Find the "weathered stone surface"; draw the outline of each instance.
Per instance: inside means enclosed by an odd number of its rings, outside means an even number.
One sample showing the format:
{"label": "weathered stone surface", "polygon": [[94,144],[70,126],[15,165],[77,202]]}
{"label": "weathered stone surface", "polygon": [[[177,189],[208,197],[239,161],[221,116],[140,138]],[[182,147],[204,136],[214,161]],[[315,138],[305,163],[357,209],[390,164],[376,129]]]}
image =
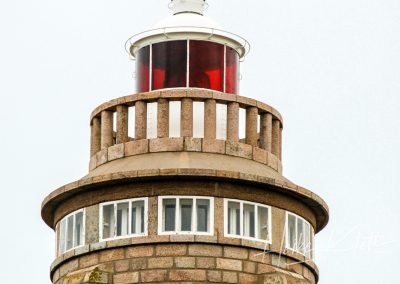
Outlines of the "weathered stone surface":
{"label": "weathered stone surface", "polygon": [[242,271],[243,265],[242,261],[240,260],[229,259],[221,258],[217,258],[217,269],[232,270],[238,271]]}
{"label": "weathered stone surface", "polygon": [[195,268],[196,266],[196,261],[195,257],[175,257],[174,261],[175,265],[175,267],[180,268]]}
{"label": "weathered stone surface", "polygon": [[129,156],[141,154],[144,154],[149,152],[149,145],[148,147],[149,140],[147,139],[142,139],[140,140],[131,141],[126,143],[125,144],[125,156]]}
{"label": "weathered stone surface", "polygon": [[185,270],[171,270],[169,274],[169,279],[173,281],[204,281],[207,279],[206,272],[205,270],[193,269],[189,269]]}
{"label": "weathered stone surface", "polygon": [[187,245],[175,244],[167,244],[163,245],[157,245],[156,248],[156,255],[159,256],[181,256],[186,254],[187,249]]}
{"label": "weathered stone surface", "polygon": [[139,277],[139,272],[127,272],[123,273],[115,274],[113,278],[115,284],[125,284],[138,283]]}
{"label": "weathered stone surface", "polygon": [[243,259],[247,259],[248,257],[248,250],[243,248],[237,247],[233,247],[225,246],[224,249],[224,257],[228,258]]}
{"label": "weathered stone surface", "polygon": [[143,283],[150,282],[158,282],[165,281],[167,278],[167,270],[147,270],[149,271],[144,271],[140,272],[140,273],[141,282],[145,282]]}
{"label": "weathered stone surface", "polygon": [[160,268],[170,268],[173,266],[174,262],[172,257],[158,257],[154,258],[149,258],[148,261],[148,267],[149,269]]}
{"label": "weathered stone surface", "polygon": [[192,244],[194,245],[189,245],[189,250],[188,248],[189,254],[189,255],[194,256],[206,256],[221,257],[222,255],[222,247],[218,246],[213,246],[201,244]]}

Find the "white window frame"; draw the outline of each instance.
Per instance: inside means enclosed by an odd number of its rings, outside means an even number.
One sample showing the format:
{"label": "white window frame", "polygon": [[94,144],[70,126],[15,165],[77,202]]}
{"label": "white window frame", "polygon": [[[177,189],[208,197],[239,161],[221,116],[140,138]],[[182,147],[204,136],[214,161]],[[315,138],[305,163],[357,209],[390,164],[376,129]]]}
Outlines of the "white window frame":
{"label": "white window frame", "polygon": [[[81,247],[85,245],[85,239],[86,229],[85,231],[86,223],[85,225],[86,217],[86,213],[85,209],[79,209],[62,218],[58,223],[57,228],[58,226],[58,233],[56,233],[56,248],[59,255],[63,254],[71,250]],[[80,213],[82,213],[82,229],[81,236],[82,240],[80,245],[75,245],[76,239],[76,216]],[[72,247],[67,249],[68,235],[69,233],[68,228],[68,224],[65,225],[64,230],[62,224],[67,222],[70,217],[73,217],[72,232]]]}
{"label": "white window frame", "polygon": [[[107,202],[101,203],[99,205],[99,241],[106,241],[134,237],[148,236],[148,198],[134,198],[132,199],[126,199]],[[135,234],[129,233],[133,230],[131,230],[132,202],[137,202],[142,200],[144,203],[143,226],[143,233],[133,233]],[[117,220],[116,220],[118,204],[122,203],[128,203],[129,206],[128,211],[128,233],[117,237]],[[113,205],[114,209],[114,236],[106,237],[108,238],[103,238],[103,212],[104,212],[103,208],[109,205]]]}
{"label": "white window frame", "polygon": [[[272,217],[272,210],[270,206],[264,204],[246,201],[234,199],[224,199],[224,234],[226,237],[246,239],[254,241],[259,241],[264,243],[271,244],[272,242],[272,227],[271,223]],[[239,203],[239,217],[240,219],[239,224],[240,230],[239,234],[233,234],[229,233],[228,228],[228,203],[231,202]],[[244,205],[249,205],[254,206],[254,233],[255,237],[245,236],[244,232],[243,219],[243,211]],[[258,213],[259,207],[261,207],[268,210],[268,218],[266,226],[267,232],[267,238],[265,239],[258,238]]]}
{"label": "white window frame", "polygon": [[[285,239],[286,239],[285,243],[286,249],[299,253],[310,259],[312,259],[314,255],[313,251],[314,230],[310,223],[303,218],[295,214],[290,212],[286,212],[285,225]],[[289,241],[289,216],[293,216],[295,219],[294,242],[294,247],[291,247]],[[306,229],[308,226],[308,243],[305,242],[305,237],[303,236],[302,244],[300,244],[298,238],[299,234],[298,229],[298,225],[299,221],[303,223],[302,225],[303,229],[303,234],[307,231]],[[304,247],[304,251],[302,251],[303,249]]]}
{"label": "white window frame", "polygon": [[[173,235],[177,234],[188,235],[207,235],[211,236],[214,235],[214,198],[205,196],[158,196],[158,235]],[[207,232],[197,231],[197,213],[196,206],[198,200],[205,200],[209,201],[209,227]],[[191,231],[180,231],[181,225],[179,199],[188,199],[192,200],[192,208]],[[164,226],[165,222],[164,217],[163,199],[175,199],[175,230],[169,231],[164,231]]]}

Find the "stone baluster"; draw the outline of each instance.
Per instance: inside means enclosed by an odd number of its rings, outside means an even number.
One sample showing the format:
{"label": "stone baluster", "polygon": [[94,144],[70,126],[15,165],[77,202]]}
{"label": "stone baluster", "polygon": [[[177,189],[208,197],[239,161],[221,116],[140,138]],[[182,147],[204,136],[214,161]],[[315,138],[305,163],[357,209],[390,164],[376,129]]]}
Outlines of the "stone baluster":
{"label": "stone baluster", "polygon": [[90,155],[92,156],[101,150],[101,124],[100,119],[99,117],[95,117],[92,119],[91,132],[91,148]]}
{"label": "stone baluster", "polygon": [[257,128],[258,108],[254,107],[248,107],[246,110],[246,135],[245,140],[247,145],[248,144],[254,146],[254,147],[258,145],[257,144],[258,137]]}
{"label": "stone baluster", "polygon": [[113,112],[111,111],[105,110],[101,112],[101,149],[105,149],[113,145]]}
{"label": "stone baluster", "polygon": [[188,98],[183,98],[181,102],[181,137],[193,137],[193,103],[192,99]]}
{"label": "stone baluster", "polygon": [[280,161],[282,160],[282,129],[283,131],[282,126],[280,122],[279,133],[279,146],[278,150],[279,150],[278,156]]}
{"label": "stone baluster", "polygon": [[271,153],[279,157],[280,147],[280,121],[276,119],[273,119],[272,124],[272,144]]}
{"label": "stone baluster", "polygon": [[116,140],[116,144],[128,142],[128,107],[125,105],[118,105],[117,108],[117,127]]}
{"label": "stone baluster", "polygon": [[205,101],[204,108],[204,138],[207,139],[215,139],[216,137],[216,101],[213,99],[208,99]]}
{"label": "stone baluster", "polygon": [[270,113],[262,113],[260,117],[260,147],[265,150],[269,152],[271,152],[272,136],[272,114]]}
{"label": "stone baluster", "polygon": [[147,103],[143,101],[137,101],[135,104],[135,139],[137,140],[142,139],[146,139],[147,133]]}
{"label": "stone baluster", "polygon": [[165,138],[169,137],[169,102],[168,100],[164,98],[160,98],[158,101],[157,116],[157,137],[160,138]]}
{"label": "stone baluster", "polygon": [[227,140],[230,141],[238,142],[239,140],[239,104],[236,102],[232,102],[227,104]]}

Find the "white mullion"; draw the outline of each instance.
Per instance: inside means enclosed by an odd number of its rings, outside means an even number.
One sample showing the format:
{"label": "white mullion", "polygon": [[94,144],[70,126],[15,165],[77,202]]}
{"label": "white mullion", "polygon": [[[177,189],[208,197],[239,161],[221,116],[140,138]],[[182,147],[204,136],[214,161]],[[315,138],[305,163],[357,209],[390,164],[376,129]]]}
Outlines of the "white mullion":
{"label": "white mullion", "polygon": [[190,41],[188,38],[187,43],[187,56],[186,61],[187,59],[186,70],[186,87],[189,87],[189,74],[190,66],[189,62],[190,56]]}
{"label": "white mullion", "polygon": [[[143,223],[143,232],[140,232],[140,234],[147,235],[147,221],[146,223],[147,217],[147,199],[143,199],[143,216],[140,216],[140,229],[142,226],[142,221]],[[160,216],[159,214],[158,216]],[[143,222],[142,220],[143,218]]]}
{"label": "white mullion", "polygon": [[[145,230],[144,221],[144,216],[146,208],[145,200],[143,200],[143,212],[142,214],[142,210],[140,210],[139,215],[137,211],[136,214],[136,227],[135,229],[137,233],[136,234],[144,234]],[[142,233],[141,229],[143,223],[143,233]],[[136,211],[138,210],[137,208]],[[141,215],[143,214],[143,216]],[[143,222],[142,221],[143,218]],[[141,233],[138,233],[139,232]]]}
{"label": "white mullion", "polygon": [[85,239],[86,235],[86,226],[85,222],[86,216],[86,210],[82,210],[82,229],[80,233],[81,233],[80,239],[81,237],[81,242],[80,246],[84,245],[86,243]]}
{"label": "white mullion", "polygon": [[152,69],[153,71],[152,64],[152,44],[150,44],[149,49],[149,91],[152,91]]}
{"label": "white mullion", "polygon": [[102,205],[100,204],[99,221],[100,240],[100,242],[103,238],[104,224],[103,210],[104,212],[104,205]]}
{"label": "white mullion", "polygon": [[286,212],[285,224],[284,229],[286,230],[285,234],[286,238],[286,247],[289,248],[290,248],[289,232],[289,214],[290,213]]}
{"label": "white mullion", "polygon": [[[132,222],[132,201],[131,199],[128,203],[128,214],[127,212],[128,216],[127,220],[128,222],[128,230],[127,235],[131,235],[132,234],[132,230],[131,226]],[[136,232],[136,227],[135,230]]]}
{"label": "white mullion", "polygon": [[271,207],[268,207],[268,218],[267,223],[268,221],[267,226],[268,242],[272,243],[272,222],[271,217],[272,219],[272,211]]}
{"label": "white mullion", "polygon": [[239,219],[240,217],[239,226],[240,227],[239,230],[240,236],[243,236],[244,229],[243,226],[243,202],[240,202],[239,211]]}
{"label": "white mullion", "polygon": [[224,63],[223,78],[223,92],[226,92],[226,69],[227,63],[226,65],[227,55],[227,48],[225,44],[224,47]]}
{"label": "white mullion", "polygon": [[75,237],[76,233],[75,227],[76,225],[76,216],[77,214],[76,213],[72,215],[73,219],[72,234],[72,245],[71,249],[72,249],[76,246],[75,241],[76,235]]}
{"label": "white mullion", "polygon": [[176,202],[175,204],[176,208],[175,213],[175,232],[177,232],[181,233],[181,226],[180,209],[180,198],[176,198]]}
{"label": "white mullion", "polygon": [[259,233],[258,235],[259,230],[258,217],[258,208],[259,206],[257,205],[253,205],[255,206],[254,215],[254,238],[260,239],[259,238]]}
{"label": "white mullion", "polygon": [[117,226],[118,220],[117,211],[118,203],[115,202],[113,205],[114,205],[114,219],[113,222],[114,220],[113,228],[114,226],[113,233],[113,238],[117,237]]}
{"label": "white mullion", "polygon": [[228,215],[229,213],[228,204],[229,204],[227,199],[224,199],[224,229],[225,235],[229,235],[231,233],[228,230],[229,226],[228,224],[230,219],[229,219]]}
{"label": "white mullion", "polygon": [[298,242],[297,238],[298,234],[298,223],[297,216],[295,216],[295,250],[298,251],[299,251],[298,246]]}
{"label": "white mullion", "polygon": [[197,198],[193,198],[192,214],[191,219],[192,217],[191,224],[191,233],[197,233],[197,202]]}

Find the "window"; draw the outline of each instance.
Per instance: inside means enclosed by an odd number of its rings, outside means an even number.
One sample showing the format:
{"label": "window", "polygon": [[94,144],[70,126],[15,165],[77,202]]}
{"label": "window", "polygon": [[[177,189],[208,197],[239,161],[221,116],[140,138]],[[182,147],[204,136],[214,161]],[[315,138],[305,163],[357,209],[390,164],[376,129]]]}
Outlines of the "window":
{"label": "window", "polygon": [[100,205],[100,239],[102,240],[125,237],[128,236],[139,236],[146,235],[147,229],[147,199],[131,199],[129,200],[123,200],[115,202],[108,202]]}
{"label": "window", "polygon": [[80,209],[68,215],[61,220],[59,224],[59,233],[58,250],[59,254],[63,254],[65,252],[74,248],[79,247],[84,245],[85,232],[84,231],[85,226],[84,223],[84,210]]}
{"label": "window", "polygon": [[251,239],[255,239],[266,242],[271,242],[271,225],[270,227],[271,220],[270,207],[262,204],[247,202],[236,200],[225,200],[225,235],[232,237],[239,237]]}
{"label": "window", "polygon": [[136,76],[137,74],[136,86],[137,92],[146,92],[154,90],[166,88],[189,87],[202,88],[236,94],[238,91],[239,55],[235,49],[222,44],[209,41],[199,40],[172,40],[162,42],[154,43],[139,49],[136,54]]}
{"label": "window", "polygon": [[311,256],[311,227],[309,223],[302,218],[296,215],[291,213],[287,213],[286,218],[286,247],[302,254],[310,258]]}
{"label": "window", "polygon": [[167,197],[159,197],[159,211],[158,216],[160,216],[159,223],[159,234],[213,234],[213,199],[204,197],[181,197],[169,196]]}

